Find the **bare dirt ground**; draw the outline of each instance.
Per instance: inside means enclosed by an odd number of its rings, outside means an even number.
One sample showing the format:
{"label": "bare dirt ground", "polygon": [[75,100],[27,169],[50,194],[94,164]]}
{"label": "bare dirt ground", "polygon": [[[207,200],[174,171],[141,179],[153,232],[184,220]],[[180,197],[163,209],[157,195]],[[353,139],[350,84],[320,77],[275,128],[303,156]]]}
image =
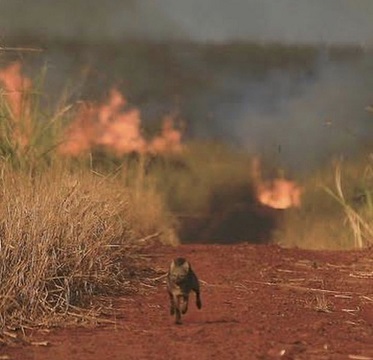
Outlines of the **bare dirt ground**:
{"label": "bare dirt ground", "polygon": [[183,245],[177,248],[155,247],[147,250],[148,260],[159,272],[158,276],[165,272],[171,259],[177,256],[185,256],[189,258],[202,283],[203,310],[195,309],[193,296],[188,314],[183,318],[183,325],[177,327],[169,313],[169,306],[163,277],[159,279],[154,286],[145,287],[145,293],[121,298],[115,301],[116,310],[115,323],[94,328],[56,329],[46,332],[42,330],[34,331],[32,338],[36,341],[48,341],[48,346],[18,346],[0,348],[0,359],[28,360],[35,359],[209,359],[373,359],[373,249],[360,252],[318,252],[295,249],[283,249],[273,245],[241,245]]}

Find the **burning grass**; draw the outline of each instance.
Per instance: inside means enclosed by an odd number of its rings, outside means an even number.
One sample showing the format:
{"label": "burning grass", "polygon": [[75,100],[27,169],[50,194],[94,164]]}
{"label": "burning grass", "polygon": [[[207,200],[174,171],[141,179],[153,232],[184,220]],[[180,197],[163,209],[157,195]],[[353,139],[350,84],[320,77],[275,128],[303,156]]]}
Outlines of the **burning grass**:
{"label": "burning grass", "polygon": [[0,70],[0,157],[19,169],[33,171],[45,165],[50,164],[61,136],[63,121],[71,106],[62,106],[52,111],[41,107],[41,100],[44,95],[40,89],[35,88],[33,82],[23,74],[20,62],[15,62]]}
{"label": "burning grass", "polygon": [[113,152],[116,156],[120,156],[131,153],[137,153],[141,154],[148,153],[156,154],[180,152],[182,150],[181,141],[182,134],[180,130],[174,128],[174,120],[171,115],[166,117],[163,122],[161,134],[148,141],[143,137],[141,126],[141,115],[139,110],[133,107],[129,107],[125,98],[117,89],[113,88],[110,92],[109,97],[106,101],[100,104],[85,102],[80,105],[76,116],[72,121],[67,130],[59,147],[59,151],[63,154],[71,156],[78,156],[100,147],[107,151]]}

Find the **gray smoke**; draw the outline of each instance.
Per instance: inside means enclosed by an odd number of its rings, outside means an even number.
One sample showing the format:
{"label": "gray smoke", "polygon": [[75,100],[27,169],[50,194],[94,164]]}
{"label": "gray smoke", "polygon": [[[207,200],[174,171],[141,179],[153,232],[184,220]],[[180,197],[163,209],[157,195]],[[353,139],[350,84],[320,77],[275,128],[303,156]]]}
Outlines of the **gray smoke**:
{"label": "gray smoke", "polygon": [[3,39],[8,34],[20,33],[35,34],[49,38],[60,37],[88,40],[120,40],[127,37],[138,37],[150,39],[183,39],[195,41],[228,41],[236,39],[247,41],[259,41],[345,43],[373,44],[373,1],[369,0],[198,0],[104,0],[34,0],[30,1],[20,0],[0,0],[0,32]]}
{"label": "gray smoke", "polygon": [[0,35],[5,42],[8,36],[18,35],[22,36],[27,35],[45,38],[49,40],[60,39],[80,41],[93,41],[97,42],[116,41],[131,38],[143,38],[156,40],[176,37],[183,38],[179,26],[174,24],[172,19],[164,15],[162,7],[158,7],[153,1],[148,0],[139,2],[134,0],[35,0],[30,1],[18,0],[0,0]]}
{"label": "gray smoke", "polygon": [[230,72],[226,73],[216,73],[216,88],[213,93],[197,94],[192,103],[209,111],[209,121],[194,124],[195,134],[199,136],[218,138],[245,149],[252,153],[262,154],[288,170],[301,171],[313,170],[323,162],[329,161],[331,157],[340,155],[349,156],[359,151],[365,146],[370,146],[373,133],[373,114],[365,110],[373,101],[373,53],[366,53],[350,61],[340,62],[331,60],[327,50],[320,48],[320,54],[311,71],[296,72],[283,70],[273,70],[258,78]]}
{"label": "gray smoke", "polygon": [[324,161],[328,161],[333,156],[351,156],[370,145],[373,132],[373,114],[365,110],[373,101],[373,52],[360,55],[347,61],[334,61],[326,48],[321,48],[318,57],[312,67],[312,71],[291,71],[275,69],[259,77],[232,71],[217,71],[214,75],[215,91],[197,93],[189,102],[185,109],[192,109],[208,121],[196,121],[193,125],[194,135],[206,138],[218,138],[245,149],[252,153],[259,153],[286,169],[296,171],[312,171]]}
{"label": "gray smoke", "polygon": [[312,77],[297,81],[287,78],[281,73],[273,73],[266,82],[254,88],[249,86],[246,92],[247,100],[245,105],[239,109],[232,128],[233,133],[239,143],[251,152],[263,153],[279,163],[286,168],[305,171],[312,170],[322,162],[327,161],[333,156],[339,155],[348,156],[352,155],[366,146],[371,145],[371,139],[373,135],[373,116],[364,109],[373,101],[373,75],[372,70],[373,55],[352,64],[336,64],[328,63],[320,64],[316,74]]}
{"label": "gray smoke", "polygon": [[167,14],[177,20],[193,39],[223,41],[234,39],[257,41],[304,42],[324,42],[328,43],[343,42],[349,43],[364,42],[372,44],[373,40],[373,2],[369,0],[255,0],[246,1],[242,0],[225,1],[221,0],[198,0],[180,1],[166,0],[167,6]]}

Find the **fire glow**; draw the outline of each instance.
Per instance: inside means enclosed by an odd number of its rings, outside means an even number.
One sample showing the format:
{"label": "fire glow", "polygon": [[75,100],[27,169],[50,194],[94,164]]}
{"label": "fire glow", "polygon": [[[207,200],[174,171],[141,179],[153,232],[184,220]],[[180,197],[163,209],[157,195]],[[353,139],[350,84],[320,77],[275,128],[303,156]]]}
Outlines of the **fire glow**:
{"label": "fire glow", "polygon": [[67,130],[64,141],[59,150],[62,154],[76,156],[98,147],[104,148],[114,152],[118,156],[134,152],[139,153],[169,153],[180,152],[182,149],[181,139],[182,135],[180,130],[174,128],[174,122],[171,116],[165,118],[163,124],[161,133],[148,142],[143,136],[141,130],[141,118],[139,109],[128,106],[126,98],[114,87],[110,92],[109,96],[106,102],[100,104],[96,104],[87,102],[81,103],[76,116]]}
{"label": "fire glow", "polygon": [[3,87],[2,94],[8,106],[7,107],[8,116],[12,127],[13,133],[11,137],[20,148],[25,148],[29,143],[31,135],[31,117],[30,119],[31,109],[29,96],[32,88],[32,81],[21,73],[22,68],[20,62],[14,62],[7,67],[0,70],[0,82]]}
{"label": "fire glow", "polygon": [[263,180],[261,168],[261,164],[259,158],[255,157],[253,161],[252,167],[255,190],[257,199],[261,204],[272,208],[282,210],[294,207],[298,209],[301,205],[302,188],[295,182],[291,180],[288,180],[282,177],[275,178],[271,180]]}
{"label": "fire glow", "polygon": [[[182,132],[174,127],[174,118],[168,115],[164,120],[160,134],[149,140],[144,139],[141,129],[141,118],[139,109],[135,107],[130,107],[126,98],[114,87],[109,93],[108,99],[104,103],[83,102],[79,103],[76,115],[67,128],[64,134],[63,139],[58,149],[61,154],[71,156],[78,156],[99,147],[111,151],[118,156],[129,153],[145,153],[160,154],[180,152],[183,147],[181,143],[182,137]],[[2,94],[7,105],[9,119],[13,128],[12,138],[20,148],[25,148],[29,144],[32,134],[32,129],[30,95],[32,87],[32,83],[30,79],[22,74],[22,66],[20,62],[15,62],[0,70],[0,82],[3,88]]]}

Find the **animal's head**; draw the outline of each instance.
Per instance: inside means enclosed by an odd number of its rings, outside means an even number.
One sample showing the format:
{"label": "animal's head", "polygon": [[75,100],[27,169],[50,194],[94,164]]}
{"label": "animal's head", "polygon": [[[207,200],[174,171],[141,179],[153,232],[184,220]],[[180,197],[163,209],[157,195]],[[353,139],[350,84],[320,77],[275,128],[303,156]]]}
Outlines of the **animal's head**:
{"label": "animal's head", "polygon": [[189,262],[184,258],[179,257],[173,260],[170,265],[170,270],[169,272],[171,280],[175,282],[177,284],[183,281],[187,276],[191,268],[191,266]]}

